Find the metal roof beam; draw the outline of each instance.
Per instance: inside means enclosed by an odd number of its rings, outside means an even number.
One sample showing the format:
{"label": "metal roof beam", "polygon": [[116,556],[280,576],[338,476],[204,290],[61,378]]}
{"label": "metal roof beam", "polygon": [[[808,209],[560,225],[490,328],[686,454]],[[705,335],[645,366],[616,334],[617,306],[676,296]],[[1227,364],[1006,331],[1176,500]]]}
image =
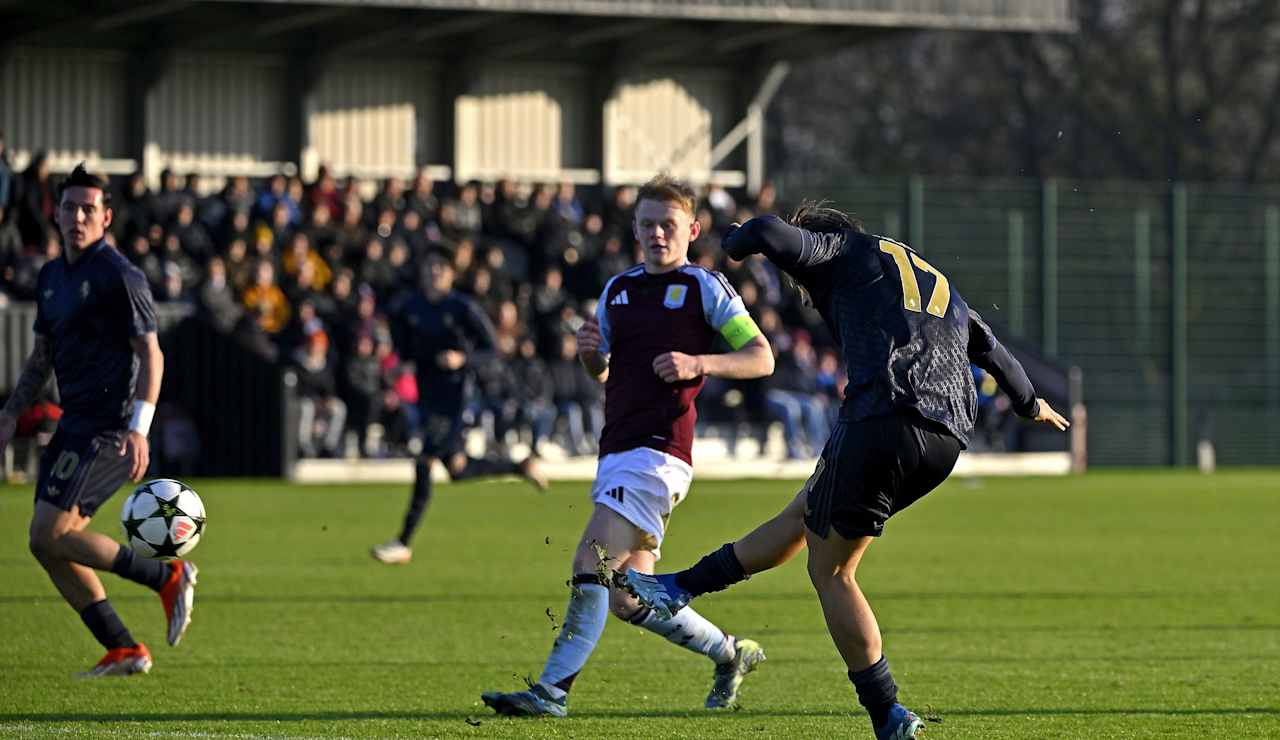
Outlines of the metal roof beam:
{"label": "metal roof beam", "polygon": [[306,28],[315,25],[339,18],[352,12],[354,8],[346,7],[325,7],[288,15],[277,19],[256,24],[253,29],[253,35],[260,37],[268,37]]}
{"label": "metal roof beam", "polygon": [[811,31],[810,27],[793,25],[781,28],[774,26],[763,28],[754,27],[750,30],[728,35],[722,37],[711,46],[716,53],[732,53],[748,47],[777,41]]}
{"label": "metal roof beam", "polygon": [[104,31],[113,29],[181,11],[192,5],[191,0],[171,0],[168,2],[154,3],[104,16],[93,22],[92,27],[93,31]]}
{"label": "metal roof beam", "polygon": [[423,27],[413,33],[410,38],[415,42],[420,42],[432,39],[472,32],[506,21],[511,15],[506,13],[469,13],[449,18],[438,22],[425,22]]}
{"label": "metal roof beam", "polygon": [[664,25],[669,21],[646,19],[642,20],[628,21],[590,28],[569,35],[564,39],[569,48],[577,48],[645,32]]}

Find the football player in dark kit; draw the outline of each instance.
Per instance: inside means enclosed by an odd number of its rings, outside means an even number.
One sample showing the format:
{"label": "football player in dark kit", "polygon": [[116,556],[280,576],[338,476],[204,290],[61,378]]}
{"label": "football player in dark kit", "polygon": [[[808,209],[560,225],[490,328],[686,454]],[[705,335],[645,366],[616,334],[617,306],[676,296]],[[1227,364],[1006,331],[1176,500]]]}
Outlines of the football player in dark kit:
{"label": "football player in dark kit", "polygon": [[1017,414],[1065,430],[1069,423],[1036,394],[1024,370],[941,273],[905,244],[863,232],[860,224],[837,210],[820,206],[801,207],[789,224],[773,216],[752,219],[726,236],[722,246],[735,260],[761,253],[799,283],[839,343],[848,369],[849,383],[838,421],[810,479],[785,510],[735,543],[728,544],[678,574],[647,575],[629,570],[624,580],[640,601],[662,614],[672,614],[700,594],[724,589],[756,573],[782,564],[808,544],[808,569],[831,634],[861,703],[869,713],[877,740],[914,739],[924,723],[897,701],[897,690],[882,650],[877,621],[854,576],[861,558],[888,519],[931,491],[949,475],[973,428],[976,402],[970,362],[991,373],[1010,398]]}
{"label": "football player in dark kit", "polygon": [[112,607],[96,571],[109,571],[159,592],[168,623],[167,641],[176,646],[190,622],[197,571],[193,564],[179,560],[167,562],[140,557],[107,536],[86,530],[95,512],[128,480],[140,480],[149,466],[148,433],[161,385],[163,358],[158,342],[152,298],[145,276],[104,239],[112,218],[107,182],[78,166],[62,184],[56,218],[64,241],[64,255],[45,264],[39,275],[34,347],[17,384],[0,415],[0,452],[13,436],[16,418],[41,391],[51,373],[56,375],[64,412],[55,435],[41,459],[29,536],[30,549],[62,595],[108,652],[85,676],[115,676],[148,672],[153,662],[146,646],[135,641]]}
{"label": "football player in dark kit", "polygon": [[372,548],[371,555],[380,562],[394,564],[408,563],[413,555],[409,545],[431,498],[431,467],[434,460],[440,460],[454,482],[483,476],[520,475],[543,491],[548,487],[532,456],[522,462],[468,457],[464,451],[463,416],[473,381],[472,369],[494,359],[495,337],[491,322],[474,300],[453,290],[455,275],[452,251],[441,245],[433,245],[428,251],[422,273],[422,288],[407,299],[393,316],[393,338],[402,358],[415,362],[419,392],[423,448],[415,460],[415,478],[411,500],[398,538]]}

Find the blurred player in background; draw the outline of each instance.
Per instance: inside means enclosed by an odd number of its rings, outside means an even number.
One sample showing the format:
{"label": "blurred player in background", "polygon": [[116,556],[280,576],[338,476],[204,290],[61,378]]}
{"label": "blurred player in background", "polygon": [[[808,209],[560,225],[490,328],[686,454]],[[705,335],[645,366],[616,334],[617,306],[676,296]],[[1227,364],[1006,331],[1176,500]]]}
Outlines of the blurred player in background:
{"label": "blurred player in background", "polygon": [[[634,221],[634,236],[643,248],[645,262],[608,280],[594,318],[577,331],[579,358],[588,373],[605,384],[605,423],[600,442],[600,456],[592,497],[595,506],[574,555],[570,598],[564,622],[539,680],[526,691],[482,694],[482,700],[500,714],[523,716],[566,716],[568,693],[601,636],[609,613],[711,659],[716,665],[713,688],[705,703],[709,709],[733,705],[744,676],[765,658],[757,642],[728,635],[696,612],[684,610],[673,620],[663,620],[623,591],[610,591],[609,567],[652,572],[672,509],[686,497],[693,475],[691,451],[696,413],[694,401],[706,377],[757,378],[773,372],[772,350],[723,275],[688,263],[688,246],[701,232],[694,217],[695,195],[688,185],[661,175],[640,189]],[[732,350],[722,354],[709,354],[720,336]]]}
{"label": "blurred player in background", "polygon": [[858,562],[889,519],[938,486],[950,473],[974,426],[975,394],[970,361],[994,377],[1020,415],[1066,429],[1069,423],[1036,394],[1024,370],[939,271],[901,242],[864,233],[859,223],[838,210],[808,205],[797,212],[790,225],[773,216],[752,219],[726,236],[722,247],[734,260],[761,253],[799,283],[840,344],[848,370],[849,383],[838,421],[810,479],[792,502],[778,515],[737,542],[725,545],[684,572],[652,576],[637,568],[628,572],[626,582],[641,601],[663,615],[678,614],[694,596],[726,588],[758,572],[780,565],[808,544],[808,569],[832,637],[879,740],[915,738],[923,722],[897,701],[897,689],[884,656],[878,623],[855,578]]}
{"label": "blurred player in background", "polygon": [[128,480],[139,481],[149,466],[148,432],[159,395],[163,366],[151,293],[144,275],[104,239],[112,220],[108,183],[79,165],[62,184],[56,218],[65,244],[62,256],[46,264],[39,272],[34,346],[15,389],[0,414],[0,453],[14,435],[16,418],[36,398],[53,372],[57,379],[64,414],[41,460],[30,529],[30,549],[60,592],[108,652],[85,676],[145,674],[153,663],[147,647],[135,641],[108,600],[96,570],[110,571],[159,592],[168,622],[167,641],[176,646],[190,622],[197,568],[189,562],[149,560],[102,534],[86,530],[95,512]]}
{"label": "blurred player in background", "polygon": [[509,460],[469,457],[464,451],[464,414],[474,381],[473,369],[496,360],[494,328],[476,301],[452,289],[456,275],[453,252],[441,245],[433,245],[428,251],[422,274],[422,289],[414,293],[393,315],[393,338],[402,357],[416,365],[423,447],[415,459],[415,477],[410,502],[398,537],[372,548],[371,555],[378,561],[394,565],[411,561],[410,543],[430,501],[432,491],[431,470],[433,462],[440,459],[453,481],[489,476],[519,475],[544,491],[548,485],[531,456],[519,464]]}

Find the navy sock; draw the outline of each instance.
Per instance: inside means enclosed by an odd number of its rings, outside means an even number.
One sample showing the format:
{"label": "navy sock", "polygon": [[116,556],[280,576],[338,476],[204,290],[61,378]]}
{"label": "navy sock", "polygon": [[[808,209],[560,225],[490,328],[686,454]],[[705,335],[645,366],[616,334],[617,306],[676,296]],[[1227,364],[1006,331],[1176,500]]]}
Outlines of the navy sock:
{"label": "navy sock", "polygon": [[869,714],[874,727],[879,728],[887,721],[890,708],[897,702],[897,687],[891,675],[886,659],[883,655],[876,663],[860,672],[849,671],[848,676],[853,683],[860,703]]}
{"label": "navy sock", "polygon": [[134,582],[148,587],[155,591],[159,591],[167,581],[171,570],[169,564],[163,561],[140,557],[130,548],[121,546],[112,563],[111,572]]}
{"label": "navy sock", "polygon": [[460,472],[451,476],[453,480],[458,481],[476,477],[480,477],[501,475],[518,474],[520,469],[518,464],[509,460],[468,457],[466,463]]}
{"label": "navy sock", "polygon": [[415,464],[415,477],[410,504],[405,516],[399,541],[407,546],[412,538],[430,502],[432,491],[432,485],[430,476],[431,468],[429,461],[417,460]]}
{"label": "navy sock", "polygon": [[134,647],[136,643],[108,600],[104,599],[91,604],[80,612],[81,619],[99,642],[109,650],[122,647]]}
{"label": "navy sock", "polygon": [[733,543],[728,543],[709,555],[705,556],[689,569],[680,572],[675,575],[676,584],[688,591],[694,596],[722,590],[749,577],[734,552]]}

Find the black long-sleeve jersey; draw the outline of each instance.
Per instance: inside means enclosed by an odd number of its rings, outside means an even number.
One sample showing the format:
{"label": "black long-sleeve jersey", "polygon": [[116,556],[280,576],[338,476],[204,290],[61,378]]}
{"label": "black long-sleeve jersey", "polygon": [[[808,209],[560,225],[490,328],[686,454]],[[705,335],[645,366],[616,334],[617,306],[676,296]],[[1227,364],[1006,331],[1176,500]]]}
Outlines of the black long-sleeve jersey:
{"label": "black long-sleeve jersey", "polygon": [[974,424],[976,401],[970,362],[989,372],[1011,399],[1015,412],[1027,418],[1039,413],[1035,391],[1022,367],[943,275],[907,245],[890,238],[848,230],[838,233],[821,233],[800,229],[773,216],[751,219],[722,242],[727,253],[738,260],[759,252],[788,273],[805,289],[841,347],[850,378],[840,416],[853,422],[907,409],[944,426],[966,446]]}
{"label": "black long-sleeve jersey", "polygon": [[124,429],[129,421],[140,365],[130,340],[158,330],[152,296],[144,275],[104,239],[86,248],[73,264],[64,256],[46,263],[39,273],[37,313],[33,331],[48,339],[64,413],[58,428],[69,433],[92,436],[107,430]]}
{"label": "black long-sleeve jersey", "polygon": [[[415,362],[420,393],[424,402],[458,400],[469,392],[473,375],[491,360],[496,345],[495,330],[480,306],[469,296],[453,291],[436,303],[430,302],[421,291],[416,291],[393,312],[395,317],[392,326],[393,339],[401,355]],[[456,370],[445,370],[437,364],[437,355],[447,350],[458,350],[468,355],[466,364]]]}

